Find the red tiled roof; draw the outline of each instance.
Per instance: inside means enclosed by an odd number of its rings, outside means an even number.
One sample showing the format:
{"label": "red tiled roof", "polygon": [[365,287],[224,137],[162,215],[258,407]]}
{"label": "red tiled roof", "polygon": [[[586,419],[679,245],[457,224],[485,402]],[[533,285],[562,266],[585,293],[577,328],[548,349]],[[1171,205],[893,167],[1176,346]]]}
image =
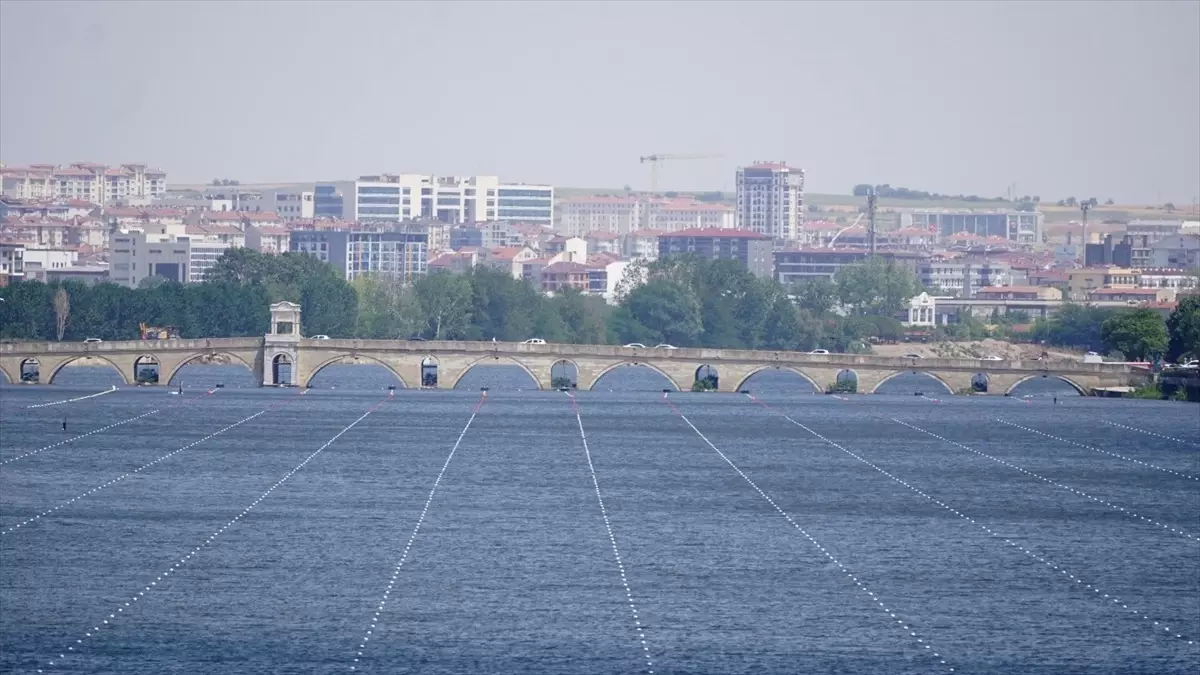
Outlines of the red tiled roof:
{"label": "red tiled roof", "polygon": [[1038,293],[1042,291],[1044,287],[1032,286],[991,286],[978,289],[975,293]]}
{"label": "red tiled roof", "polygon": [[683,237],[698,238],[728,238],[751,239],[759,239],[766,240],[772,237],[750,231],[733,229],[715,228],[691,228],[661,235],[660,238],[679,238]]}
{"label": "red tiled roof", "polygon": [[517,255],[521,253],[524,249],[520,247],[502,247],[498,248],[493,248],[489,251],[492,259],[503,260],[513,260]]}
{"label": "red tiled roof", "polygon": [[619,235],[610,232],[600,231],[592,231],[586,237],[586,239],[601,240],[612,240],[619,239]]}
{"label": "red tiled roof", "polygon": [[666,233],[662,230],[648,229],[641,229],[630,232],[628,236],[648,238],[661,236]]}
{"label": "red tiled roof", "polygon": [[573,262],[557,262],[544,267],[542,271],[543,274],[549,273],[554,274],[574,274],[586,273],[589,268],[584,264]]}

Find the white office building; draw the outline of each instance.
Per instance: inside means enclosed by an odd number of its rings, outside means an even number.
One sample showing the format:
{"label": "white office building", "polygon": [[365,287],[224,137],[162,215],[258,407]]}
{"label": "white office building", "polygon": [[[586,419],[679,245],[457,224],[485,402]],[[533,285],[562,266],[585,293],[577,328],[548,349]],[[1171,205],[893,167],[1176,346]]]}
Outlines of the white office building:
{"label": "white office building", "polygon": [[501,184],[497,176],[442,176],[411,174],[382,174],[360,177],[342,197],[344,217],[361,222],[388,221],[434,220],[452,224],[499,221],[535,223],[549,225],[553,222],[554,204],[554,188],[547,185]]}
{"label": "white office building", "polygon": [[794,240],[798,238],[804,217],[804,170],[790,167],[785,162],[758,162],[751,166],[738,168],[736,175],[737,198],[736,213],[737,228],[769,236],[775,239]]}
{"label": "white office building", "polygon": [[142,280],[151,276],[159,276],[171,281],[186,283],[198,283],[204,281],[204,275],[231,246],[228,242],[217,241],[206,237],[186,236],[176,236],[168,234],[147,234],[143,232],[132,232],[112,235],[109,274],[112,282],[129,287],[137,287]]}

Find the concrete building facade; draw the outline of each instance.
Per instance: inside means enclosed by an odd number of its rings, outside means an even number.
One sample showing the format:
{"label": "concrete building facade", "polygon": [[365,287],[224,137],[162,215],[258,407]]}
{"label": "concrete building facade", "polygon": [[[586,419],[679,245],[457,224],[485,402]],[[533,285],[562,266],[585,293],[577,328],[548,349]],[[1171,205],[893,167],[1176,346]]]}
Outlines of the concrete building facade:
{"label": "concrete building facade", "polygon": [[773,274],[772,237],[755,232],[733,229],[691,229],[660,235],[658,258],[683,255],[692,255],[704,259],[730,259],[739,261],[753,274],[761,278],[769,278]]}
{"label": "concrete building facade", "polygon": [[782,162],[761,162],[750,166],[738,168],[736,175],[736,227],[778,240],[797,240],[804,221],[804,169],[793,168]]}
{"label": "concrete building facade", "polygon": [[390,280],[407,282],[428,273],[428,234],[419,227],[401,228],[394,230],[366,231],[360,230],[293,230],[290,239],[290,250],[308,254],[330,263],[349,280],[368,274],[374,274]]}

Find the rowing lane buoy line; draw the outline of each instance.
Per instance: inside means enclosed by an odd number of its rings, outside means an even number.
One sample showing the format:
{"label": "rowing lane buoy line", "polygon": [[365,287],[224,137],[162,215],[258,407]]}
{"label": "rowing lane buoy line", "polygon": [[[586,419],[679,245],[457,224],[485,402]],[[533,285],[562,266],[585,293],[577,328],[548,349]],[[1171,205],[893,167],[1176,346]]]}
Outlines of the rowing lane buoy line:
{"label": "rowing lane buoy line", "polygon": [[963,444],[905,422],[896,418],[890,418],[895,422],[914,430],[928,435],[1018,471],[1026,475],[1090,500],[1126,515],[1196,541],[1200,542],[1200,537],[1186,531],[1144,516],[1131,509],[1119,506],[1102,498],[1096,497],[1081,490],[1040,475],[1008,461],[971,448]]}
{"label": "rowing lane buoy line", "polygon": [[200,439],[155,459],[104,483],[96,486],[70,499],[42,512],[0,532],[0,536],[7,535],[46,516],[54,513],[82,499],[111,486],[131,476],[135,475],[168,459],[235,428],[262,415],[287,405],[295,401],[298,396],[273,405],[221,429]]}
{"label": "rowing lane buoy line", "polygon": [[[884,604],[882,600],[837,559],[817,540],[804,529],[746,474],[719,449],[669,400],[664,400],[666,404],[713,450],[783,517],[841,571],[884,612],[895,621],[906,634],[915,640],[918,645],[938,660],[940,664],[948,667],[949,672],[955,672],[954,668],[950,667],[938,651],[934,649],[929,641],[918,636],[908,622]],[[751,400],[758,401],[752,395],[746,394]]]}
{"label": "rowing lane buoy line", "polygon": [[646,663],[646,672],[651,675],[655,672],[652,658],[650,653],[641,621],[615,537],[607,510],[605,506],[582,422],[580,409],[574,395],[569,395],[578,426],[585,455],[602,518],[608,535],[613,554],[633,619]]}
{"label": "rowing lane buoy line", "polygon": [[123,425],[136,421],[163,411],[203,399],[213,394],[217,390],[209,390],[203,394],[189,398],[171,405],[158,408],[134,417],[119,421],[77,436],[7,459],[0,462],[1,466],[44,452],[105,431]]}
{"label": "rowing lane buoy line", "polygon": [[[274,484],[231,519],[212,533],[203,541],[182,557],[134,595],[120,605],[104,619],[72,644],[56,658],[48,661],[47,666],[53,667],[70,654],[77,653],[84,641],[98,635],[102,627],[108,627],[115,623],[118,615],[123,614],[125,609],[133,607],[137,602],[166,578],[186,564],[197,554],[208,547],[223,533],[250,513],[254,508],[328,447],[382,406],[388,400],[384,398],[339,432],[288,472]],[[41,673],[46,672],[40,668],[36,672]]]}
{"label": "rowing lane buoy line", "polygon": [[34,409],[47,407],[76,402],[109,394],[117,390],[117,388],[114,384],[110,389],[96,393],[79,397],[63,400],[39,404],[24,406],[25,409]]}
{"label": "rowing lane buoy line", "polygon": [[1033,550],[1005,537],[994,530],[962,512],[932,496],[799,422],[782,412],[751,396],[751,400],[785,419],[795,425],[872,468],[892,480],[902,485],[920,496],[979,528],[992,537],[999,540],[1066,577],[1071,584],[1091,592],[1090,594],[1108,601],[1130,612],[1136,617],[1152,622],[1155,628],[1162,628],[1167,634],[1184,641],[1189,645],[1194,645],[1198,642],[1172,630],[1146,613],[1127,604],[1115,596],[1104,592],[1097,586],[1086,581],[1070,572],[1064,567]]}
{"label": "rowing lane buoy line", "polygon": [[435,479],[416,523],[393,570],[392,574],[381,598],[377,605],[368,627],[361,639],[349,669],[355,672],[370,639],[380,620],[380,616],[388,601],[402,567],[406,563],[412,547],[430,507],[441,481],[449,465],[467,432],[486,400],[487,391],[484,391],[451,449]]}
{"label": "rowing lane buoy line", "polygon": [[996,417],[996,421],[1060,442],[1069,444],[1078,447],[1095,451],[1149,468],[1165,472],[1179,477],[1200,482],[1200,478],[1129,457],[1116,453],[1085,444],[1052,435],[1038,430],[1001,419]]}
{"label": "rowing lane buoy line", "polygon": [[1177,438],[1159,433],[1138,428],[1106,420],[1099,420],[1104,424],[1160,438],[1200,448],[1200,444],[1182,439]]}

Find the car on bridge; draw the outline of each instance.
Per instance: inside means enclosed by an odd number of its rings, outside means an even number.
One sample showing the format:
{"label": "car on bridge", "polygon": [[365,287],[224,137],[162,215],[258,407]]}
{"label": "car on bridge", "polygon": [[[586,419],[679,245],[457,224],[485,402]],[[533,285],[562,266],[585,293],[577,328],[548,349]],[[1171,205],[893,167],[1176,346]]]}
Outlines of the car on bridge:
{"label": "car on bridge", "polygon": [[327,335],[323,334],[319,334],[317,335],[311,336],[311,339],[316,340],[328,340],[331,338]]}
{"label": "car on bridge", "polygon": [[663,343],[656,345],[655,349],[664,349],[673,350],[678,348],[674,346],[666,343]]}
{"label": "car on bridge", "polygon": [[815,349],[807,353],[814,355],[828,355],[831,353],[825,349]]}
{"label": "car on bridge", "polygon": [[647,347],[641,343],[630,343],[623,346],[626,348],[639,348],[644,349]]}
{"label": "car on bridge", "polygon": [[539,338],[531,338],[526,340],[521,344],[538,345],[546,345],[546,340]]}
{"label": "car on bridge", "polygon": [[83,343],[88,344],[101,343],[103,339],[92,337],[84,339]]}

